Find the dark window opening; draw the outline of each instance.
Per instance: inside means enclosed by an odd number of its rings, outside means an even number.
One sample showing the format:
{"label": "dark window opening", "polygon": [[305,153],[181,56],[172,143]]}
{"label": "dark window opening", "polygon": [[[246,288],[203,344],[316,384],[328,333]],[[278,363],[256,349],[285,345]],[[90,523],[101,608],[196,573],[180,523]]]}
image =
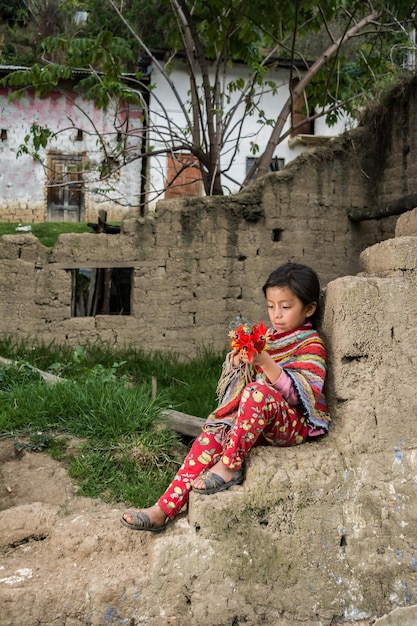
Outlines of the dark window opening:
{"label": "dark window opening", "polygon": [[102,180],[115,173],[120,167],[119,160],[115,157],[111,156],[107,156],[100,164],[100,179]]}
{"label": "dark window opening", "polygon": [[81,129],[77,129],[76,140],[77,141],[82,141],[83,139],[83,130]]}
{"label": "dark window opening", "polygon": [[0,132],[0,137],[1,141],[6,141],[7,139],[7,129],[2,128]]}
{"label": "dark window opening", "polygon": [[272,232],[272,240],[275,242],[281,241],[283,229],[279,228],[275,228]]}
{"label": "dark window opening", "polygon": [[102,315],[131,315],[132,268],[79,268],[72,271],[72,300],[71,313],[72,317],[80,317]]}
{"label": "dark window opening", "polygon": [[[280,157],[274,156],[271,161],[269,168],[269,171],[276,172],[280,171],[284,168],[285,164],[285,159]],[[246,174],[248,174],[255,162],[258,157],[246,157]],[[255,174],[250,181],[252,183],[255,178]]]}

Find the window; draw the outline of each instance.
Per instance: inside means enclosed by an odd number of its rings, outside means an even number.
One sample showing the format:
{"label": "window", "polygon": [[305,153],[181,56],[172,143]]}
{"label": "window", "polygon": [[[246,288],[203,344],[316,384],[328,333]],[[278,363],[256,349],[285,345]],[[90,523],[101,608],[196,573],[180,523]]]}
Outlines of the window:
{"label": "window", "polygon": [[72,317],[81,317],[101,315],[130,315],[131,309],[131,302],[132,268],[80,268],[72,270],[72,296],[71,313]]}
{"label": "window", "polygon": [[[275,156],[272,160],[269,167],[269,171],[280,171],[284,168],[285,162],[285,158],[280,158]],[[246,157],[246,175],[248,174],[252,167],[257,157]],[[252,177],[251,181],[254,179]]]}

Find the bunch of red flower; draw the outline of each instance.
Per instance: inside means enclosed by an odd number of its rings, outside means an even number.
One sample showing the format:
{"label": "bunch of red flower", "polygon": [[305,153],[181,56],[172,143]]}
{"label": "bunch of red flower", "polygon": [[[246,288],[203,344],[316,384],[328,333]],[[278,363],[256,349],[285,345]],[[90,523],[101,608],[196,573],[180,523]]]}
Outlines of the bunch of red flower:
{"label": "bunch of red flower", "polygon": [[249,362],[252,362],[253,356],[264,350],[266,343],[266,336],[267,328],[262,321],[259,325],[256,324],[251,327],[241,322],[238,328],[229,332],[231,339],[230,347],[238,352],[243,351],[247,352],[249,360]]}

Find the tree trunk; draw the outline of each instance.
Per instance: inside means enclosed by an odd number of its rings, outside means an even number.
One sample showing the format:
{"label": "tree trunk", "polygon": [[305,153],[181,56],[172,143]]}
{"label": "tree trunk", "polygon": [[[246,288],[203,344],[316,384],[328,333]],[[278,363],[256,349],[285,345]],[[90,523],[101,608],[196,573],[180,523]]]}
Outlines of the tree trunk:
{"label": "tree trunk", "polygon": [[216,166],[216,170],[213,174],[211,171],[206,172],[202,170],[202,175],[205,193],[208,196],[224,195],[223,188],[221,182],[221,176]]}

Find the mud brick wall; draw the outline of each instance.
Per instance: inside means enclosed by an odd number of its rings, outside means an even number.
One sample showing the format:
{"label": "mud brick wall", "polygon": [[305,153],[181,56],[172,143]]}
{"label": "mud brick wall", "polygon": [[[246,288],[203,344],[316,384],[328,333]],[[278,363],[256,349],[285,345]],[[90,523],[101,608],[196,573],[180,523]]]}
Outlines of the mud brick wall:
{"label": "mud brick wall", "polygon": [[[350,272],[358,260],[354,247],[359,249],[371,239],[380,240],[385,234],[382,229],[359,235],[352,233],[345,213],[328,202],[321,204],[303,196],[289,175],[281,177],[272,175],[248,193],[233,197],[160,203],[156,215],[143,218],[124,220],[121,235],[89,234],[61,235],[53,249],[44,248],[32,234],[5,235],[0,241],[1,277],[0,330],[2,334],[48,341],[53,340],[74,345],[99,338],[115,345],[137,345],[149,350],[175,351],[184,356],[192,356],[202,345],[221,350],[227,345],[227,326],[238,314],[255,321],[267,318],[261,286],[272,269],[290,259],[307,263],[316,268],[324,284],[336,277]],[[131,267],[132,277],[131,315],[100,315],[93,317],[71,317],[71,269],[101,267]],[[295,176],[302,172],[305,183],[317,176],[313,167],[308,175],[305,162],[292,169]],[[289,184],[294,184],[295,194],[288,194]]]}

